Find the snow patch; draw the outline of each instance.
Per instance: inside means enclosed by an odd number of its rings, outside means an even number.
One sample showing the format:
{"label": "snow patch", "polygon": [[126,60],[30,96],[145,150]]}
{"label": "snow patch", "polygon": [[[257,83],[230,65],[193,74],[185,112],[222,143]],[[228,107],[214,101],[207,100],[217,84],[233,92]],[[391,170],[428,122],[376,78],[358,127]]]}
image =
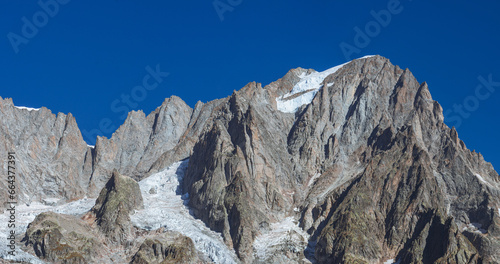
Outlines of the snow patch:
{"label": "snow patch", "polygon": [[486,234],[488,230],[482,229],[482,224],[478,223],[470,223],[467,227],[468,229],[473,231],[475,233]]}
{"label": "snow patch", "polygon": [[478,179],[479,181],[492,188],[497,188],[497,189],[499,188],[494,186],[497,186],[493,184],[495,183],[491,183],[489,182],[483,177],[479,174],[476,173],[475,175]]}
{"label": "snow patch", "polygon": [[472,222],[474,223],[469,223],[469,224],[463,227],[462,231],[468,230],[475,233],[482,234],[486,234],[487,232],[488,231],[482,228],[482,224]]}
{"label": "snow patch", "polygon": [[386,261],[385,260],[384,264],[400,264],[400,261],[395,261],[394,259],[390,259]]}
{"label": "snow patch", "polygon": [[[289,113],[294,113],[303,105],[311,103],[313,99],[317,93],[322,87],[322,83],[326,77],[336,72],[344,66],[350,62],[333,67],[322,72],[315,72],[308,75],[302,73],[299,77],[301,80],[294,86],[290,92],[276,99],[277,105],[277,109],[282,112]],[[360,58],[361,59],[370,57],[374,57],[370,55]],[[333,85],[333,83],[329,83],[328,86]],[[302,93],[304,93],[297,96],[295,95]],[[287,99],[294,96],[296,97],[289,99]]]}
{"label": "snow patch", "polygon": [[32,111],[38,111],[41,109],[39,108],[33,108],[21,106],[14,106],[15,108],[23,110]]}
{"label": "snow patch", "polygon": [[280,247],[285,247],[288,249],[292,248],[295,250],[302,252],[307,246],[309,235],[301,229],[296,221],[293,217],[286,217],[283,221],[271,224],[270,226],[270,230],[259,235],[255,238],[253,246],[255,255],[259,261],[265,261],[280,251]]}
{"label": "snow patch", "polygon": [[312,185],[316,180],[317,179],[322,175],[320,173],[316,173],[309,181],[308,183],[308,187]]}
{"label": "snow patch", "polygon": [[[321,84],[326,77],[334,73],[344,66],[344,64],[334,67],[322,72],[318,72],[312,73],[306,76],[304,73],[299,76],[301,79],[293,88],[290,92],[276,99],[277,105],[278,110],[287,113],[293,113],[297,111],[300,106],[310,103],[313,99],[316,94],[322,86]],[[298,94],[300,93],[304,93],[292,99],[286,99]]]}
{"label": "snow patch", "polygon": [[482,182],[486,184],[488,184],[488,182],[480,175],[476,173],[475,176]]}
{"label": "snow patch", "polygon": [[237,255],[225,245],[220,234],[211,230],[200,220],[194,218],[187,207],[188,194],[181,195],[181,183],[188,165],[188,160],[177,162],[159,173],[154,174],[139,182],[145,208],[137,211],[130,217],[134,226],[147,230],[155,230],[163,227],[168,230],[176,231],[192,239],[195,245],[196,249],[203,253],[215,263],[238,263]]}

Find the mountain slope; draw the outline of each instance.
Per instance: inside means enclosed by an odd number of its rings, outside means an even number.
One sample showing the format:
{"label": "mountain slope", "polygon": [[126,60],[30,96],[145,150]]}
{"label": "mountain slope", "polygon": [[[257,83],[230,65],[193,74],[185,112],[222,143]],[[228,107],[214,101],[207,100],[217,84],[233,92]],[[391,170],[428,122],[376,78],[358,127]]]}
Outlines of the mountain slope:
{"label": "mountain slope", "polygon": [[444,125],[441,105],[432,99],[427,84],[418,82],[409,70],[392,65],[388,59],[378,56],[369,56],[320,72],[299,68],[291,70],[282,78],[264,87],[257,83],[250,83],[230,96],[204,104],[199,102],[193,110],[174,95],[149,115],[140,112],[131,112],[122,126],[109,139],[98,137],[95,148],[86,146],[71,114],[54,116],[48,109],[32,110],[15,108],[10,99],[0,100],[1,129],[0,149],[4,151],[15,149],[23,162],[20,166],[21,202],[58,198],[60,203],[85,196],[96,197],[114,170],[139,180],[162,171],[173,163],[190,157],[181,188],[189,197],[188,205],[194,216],[202,220],[212,230],[221,233],[226,245],[233,248],[241,261],[259,263],[279,262],[286,263],[383,263],[391,259],[403,263],[500,263],[500,176],[479,153],[469,151],[455,130]]}
{"label": "mountain slope", "polygon": [[[302,226],[311,233],[316,257],[320,262],[375,263],[382,259],[396,258],[427,263],[449,255],[457,257],[456,247],[465,248],[459,257],[478,260],[478,253],[485,261],[498,260],[499,252],[494,246],[500,240],[494,235],[498,228],[499,176],[479,154],[470,152],[458,138],[455,130],[444,126],[441,106],[431,99],[426,83],[419,84],[410,72],[394,66],[385,58],[376,56],[351,62],[324,79],[318,92],[310,104],[301,107],[293,114],[276,111],[272,92],[281,93],[289,91],[288,76],[264,88],[256,84],[250,84],[230,97],[211,127],[194,148],[184,185],[189,192],[195,213],[213,229],[223,233],[227,244],[234,246],[241,259],[252,261],[252,240],[269,225],[290,215],[298,215],[292,208],[299,207]],[[434,239],[425,228],[432,228],[444,236],[456,236],[443,247],[426,246],[425,242]],[[476,222],[492,229],[488,235],[475,233],[466,226]],[[473,232],[475,242],[491,246],[481,250],[466,239],[468,232]],[[291,71],[287,75],[295,75],[293,86],[304,72]]]}

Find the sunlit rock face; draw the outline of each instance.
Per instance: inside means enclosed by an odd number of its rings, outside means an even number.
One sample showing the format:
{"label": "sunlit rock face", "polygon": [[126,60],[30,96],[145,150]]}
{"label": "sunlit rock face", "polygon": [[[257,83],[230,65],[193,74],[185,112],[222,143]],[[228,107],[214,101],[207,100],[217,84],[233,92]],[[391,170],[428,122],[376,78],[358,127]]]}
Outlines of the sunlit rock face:
{"label": "sunlit rock face", "polygon": [[[418,82],[409,70],[403,70],[378,55],[354,61],[323,75],[302,69],[292,70],[283,78],[265,87],[252,83],[229,97],[195,146],[190,161],[184,185],[190,196],[190,205],[196,215],[213,229],[223,233],[227,245],[234,247],[240,258],[247,262],[274,258],[273,254],[256,258],[254,240],[274,231],[268,228],[274,223],[281,222],[289,216],[295,216],[301,228],[309,234],[309,245],[304,252],[287,252],[277,247],[275,254],[290,256],[299,263],[304,258],[322,263],[379,263],[391,259],[403,263],[466,260],[470,263],[498,260],[498,231],[499,176],[480,154],[468,150],[455,131],[444,124],[441,106],[432,99],[427,84]],[[316,93],[309,103],[297,99],[294,106],[283,107],[284,101],[304,96],[308,92]],[[486,233],[478,232],[471,223],[481,223]],[[319,75],[323,80],[316,80]]]}
{"label": "sunlit rock face", "polygon": [[[197,250],[202,249],[203,261],[211,254],[211,260],[250,263],[484,263],[500,263],[500,177],[481,154],[469,151],[455,129],[444,125],[441,105],[433,100],[426,83],[419,83],[408,69],[403,70],[381,56],[368,56],[321,72],[299,68],[291,70],[282,78],[264,87],[258,83],[250,83],[226,98],[198,104],[193,109],[173,95],[152,113],[131,112],[124,123],[110,139],[98,137],[95,146],[86,146],[72,114],[52,114],[47,108],[33,109],[15,107],[10,99],[0,99],[0,152],[17,151],[21,203],[44,202],[57,206],[85,197],[96,198],[114,175],[128,175],[133,182],[154,177],[157,188],[142,182],[149,190],[133,188],[131,198],[144,195],[143,207],[119,207],[132,214],[112,237],[120,243],[137,235],[134,230],[172,228],[172,224],[153,213],[148,201],[160,202],[166,206],[162,213],[169,215],[175,207],[186,223],[201,221],[212,230],[204,230],[197,223],[192,226],[201,232],[194,234],[182,229],[176,230],[192,240]],[[145,235],[138,235],[142,238],[126,256],[130,260],[143,244],[145,258],[167,258],[165,254],[149,254],[151,246],[168,247],[162,240],[145,242]],[[178,199],[173,207],[158,194]],[[182,160],[182,170],[165,173]],[[217,249],[227,257],[222,257],[207,249]],[[199,233],[211,234],[202,240]],[[214,231],[222,236],[220,243],[215,235]]]}

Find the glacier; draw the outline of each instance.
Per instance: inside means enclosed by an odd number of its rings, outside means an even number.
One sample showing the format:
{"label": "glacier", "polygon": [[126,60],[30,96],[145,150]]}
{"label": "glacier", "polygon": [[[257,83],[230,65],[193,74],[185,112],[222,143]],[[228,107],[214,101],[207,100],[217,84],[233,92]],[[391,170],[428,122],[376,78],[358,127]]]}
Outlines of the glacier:
{"label": "glacier", "polygon": [[201,252],[212,261],[216,263],[238,263],[239,261],[234,251],[229,249],[224,243],[221,234],[210,230],[200,219],[195,219],[186,205],[188,196],[187,194],[182,195],[181,188],[182,180],[188,165],[188,160],[177,162],[167,168],[140,181],[139,184],[144,201],[144,209],[138,210],[130,217],[133,225],[139,228],[147,230],[155,230],[162,227],[169,230],[178,232],[192,239],[197,250]]}
{"label": "glacier", "polygon": [[[210,260],[216,263],[240,263],[235,252],[226,246],[220,234],[211,230],[200,220],[194,218],[186,205],[188,194],[181,195],[180,186],[189,161],[185,160],[173,164],[160,172],[142,180],[139,184],[144,201],[144,209],[135,211],[131,218],[133,225],[144,230],[155,230],[162,227],[167,230],[176,231],[192,239],[197,250]],[[96,199],[86,198],[57,206],[48,205],[58,202],[50,200],[44,203],[34,202],[30,204],[19,205],[16,209],[16,242],[20,241],[24,235],[29,224],[41,213],[49,211],[77,216],[82,216],[94,206]],[[22,251],[18,245],[16,249],[16,256],[9,256],[6,243],[0,243],[0,257],[7,260],[20,261],[37,264],[45,262],[30,254]],[[6,225],[0,225],[0,240],[6,241],[9,230]],[[0,221],[6,223],[9,217],[8,210],[0,215]]]}

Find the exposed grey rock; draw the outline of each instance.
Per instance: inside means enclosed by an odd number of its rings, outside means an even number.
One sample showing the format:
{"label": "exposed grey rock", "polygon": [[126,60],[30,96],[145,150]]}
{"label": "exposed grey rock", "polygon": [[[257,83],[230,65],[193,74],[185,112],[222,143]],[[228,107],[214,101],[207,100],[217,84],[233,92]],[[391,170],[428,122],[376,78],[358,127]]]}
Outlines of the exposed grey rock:
{"label": "exposed grey rock", "polygon": [[114,170],[112,176],[104,188],[102,189],[94,207],[89,211],[92,216],[86,216],[86,218],[91,218],[95,217],[95,221],[101,231],[113,242],[123,243],[133,239],[134,230],[130,220],[130,215],[134,210],[144,208],[142,195],[138,183],[134,180],[126,176],[122,175],[116,170]]}
{"label": "exposed grey rock", "polygon": [[281,219],[286,211],[293,209],[293,190],[296,180],[285,176],[292,174],[293,167],[289,160],[283,159],[288,155],[286,147],[286,134],[274,132],[289,130],[293,123],[293,115],[283,117],[267,103],[271,97],[267,91],[255,83],[251,83],[240,91],[234,93],[221,108],[210,129],[206,131],[194,148],[184,183],[184,187],[190,193],[190,205],[194,210],[195,215],[203,220],[213,229],[223,233],[227,244],[234,247],[240,258],[252,258],[252,241],[258,233],[259,224]]}
{"label": "exposed grey rock", "polygon": [[166,232],[154,236],[146,238],[132,259],[131,264],[152,264],[161,263],[165,264],[184,263],[188,264],[193,263],[206,263],[200,259],[199,254],[195,248],[193,242],[190,238],[175,232]]}
{"label": "exposed grey rock", "polygon": [[36,218],[29,226],[24,239],[27,245],[34,254],[43,260],[53,263],[105,263],[110,263],[109,259],[105,259],[110,253],[103,245],[100,239],[102,236],[97,232],[78,218],[73,216],[58,214],[51,212],[39,214]]}
{"label": "exposed grey rock", "polygon": [[[85,168],[91,172],[90,179],[89,193],[93,196],[101,189],[108,180],[110,172],[115,168],[121,173],[136,179],[141,179],[148,172],[155,161],[164,153],[172,150],[178,145],[179,141],[184,135],[192,116],[193,110],[178,97],[174,96],[170,98],[166,99],[160,107],[147,116],[141,111],[131,111],[124,123],[113,135],[110,139],[103,137],[98,137],[95,146],[91,153],[92,163],[86,164]],[[172,162],[188,157],[190,153],[188,149],[187,153],[183,152],[177,154]]]}
{"label": "exposed grey rock", "polygon": [[200,136],[207,126],[213,122],[213,119],[220,110],[226,99],[220,99],[206,103],[198,102],[196,105],[186,130],[180,139],[179,143],[174,148],[163,153],[153,164],[148,174],[157,172],[168,166],[174,162],[188,158],[192,155],[193,148]]}
{"label": "exposed grey rock", "polygon": [[[332,137],[339,140],[331,158],[322,157],[323,153],[318,151],[318,156],[306,156],[297,161],[307,166],[318,160],[333,160],[331,166],[338,173],[322,175],[312,189],[305,203],[310,204],[324,199],[324,192],[335,203],[324,222],[327,226],[317,231],[319,238],[316,254],[319,260],[338,261],[356,260],[371,263],[384,256],[387,252],[399,252],[398,257],[405,256],[406,248],[400,249],[400,245],[407,245],[420,232],[417,227],[429,210],[437,210],[453,218],[456,224],[462,228],[468,223],[485,221],[488,227],[496,216],[482,213],[497,207],[499,202],[498,183],[499,177],[490,164],[485,162],[478,154],[469,151],[456,135],[456,131],[445,126],[443,122],[442,109],[430,96],[426,83],[419,84],[408,70],[402,71],[390,64],[387,59],[376,57],[351,63],[324,82],[335,82],[329,89],[322,89],[311,104],[306,108],[298,122],[307,122],[306,132],[310,137],[297,136],[300,148],[320,149],[327,144],[325,139]],[[451,248],[428,247],[433,257],[456,256]],[[328,123],[321,119],[321,109],[330,109],[324,116],[333,117]],[[423,247],[419,248],[418,258],[429,257]],[[347,111],[338,111],[339,100],[341,106],[349,106]],[[483,175],[488,183],[482,183],[475,174]],[[497,253],[483,257],[487,260],[499,257]],[[471,248],[467,253],[471,259],[476,249]],[[337,190],[332,189],[336,181],[341,184]],[[456,243],[463,243],[460,233]],[[327,238],[336,238],[329,242]],[[360,170],[352,171],[357,166]]]}
{"label": "exposed grey rock", "polygon": [[127,252],[134,248],[137,239],[135,230],[131,224],[129,215],[133,210],[143,208],[143,201],[138,184],[131,178],[121,175],[115,170],[111,178],[103,189],[93,208],[81,218],[74,216],[49,212],[38,215],[34,221],[30,223],[25,235],[24,241],[28,251],[33,253],[41,259],[54,263],[122,263],[127,257]]}
{"label": "exposed grey rock", "polygon": [[[473,261],[496,261],[499,257],[498,250],[490,246],[481,254],[461,232],[470,222],[479,222],[485,226],[493,226],[499,215],[492,213],[499,203],[499,176],[479,154],[468,151],[452,129],[443,124],[442,108],[431,97],[426,83],[419,84],[410,72],[394,66],[385,58],[376,56],[351,62],[326,78],[311,104],[301,107],[295,115],[275,111],[275,97],[290,91],[303,69],[290,72],[282,79],[262,89],[257,84],[250,84],[230,97],[195,147],[184,183],[196,215],[213,229],[222,232],[228,245],[234,246],[240,258],[252,263],[251,242],[267,222],[275,222],[287,215],[294,215],[293,208],[298,207],[301,212],[301,226],[310,233],[318,262],[374,263],[388,258],[422,261],[452,258]],[[448,237],[448,246],[436,247],[429,243],[437,238],[428,229]],[[492,235],[481,235],[479,239],[488,245],[496,244],[499,237]]]}
{"label": "exposed grey rock", "polygon": [[[12,100],[0,98],[0,153],[6,153],[12,151],[16,152],[16,164],[17,174],[16,181],[19,201],[29,203],[33,201],[39,201],[43,198],[82,198],[86,194],[88,178],[83,175],[83,165],[85,161],[85,154],[88,148],[82,137],[74,117],[70,114],[66,115],[61,113],[55,115],[48,109],[43,107],[37,111],[31,111],[14,107]],[[3,187],[4,182],[0,183]]]}
{"label": "exposed grey rock", "polygon": [[[0,151],[14,150],[18,153],[21,189],[27,195],[20,198],[24,201],[57,198],[75,199],[84,195],[96,196],[109,179],[113,168],[137,180],[160,170],[174,162],[189,157],[189,166],[183,182],[183,191],[189,193],[189,204],[194,214],[215,231],[221,232],[227,245],[234,248],[242,261],[246,263],[263,261],[254,256],[254,239],[269,231],[271,225],[290,217],[300,219],[300,227],[309,233],[309,248],[304,252],[289,251],[286,242],[269,247],[276,253],[266,259],[277,262],[307,262],[303,256],[321,263],[382,263],[389,259],[400,260],[404,263],[500,263],[500,176],[481,154],[468,150],[455,129],[445,126],[441,106],[432,99],[427,84],[418,82],[408,69],[402,70],[383,57],[376,56],[352,61],[324,79],[319,90],[310,104],[302,105],[295,114],[277,111],[277,98],[286,94],[305,76],[315,71],[298,68],[289,71],[283,78],[264,87],[257,83],[250,83],[227,98],[198,104],[192,109],[176,97],[170,98],[148,116],[141,112],[131,112],[122,126],[109,139],[98,137],[95,148],[85,146],[72,114],[54,116],[49,110],[29,111],[15,108],[10,99],[0,100]],[[94,213],[104,220],[104,232],[119,241],[131,236],[127,218],[133,207],[120,202],[113,203],[112,210],[104,210],[106,198],[100,198]],[[120,232],[108,225],[117,219]],[[145,243],[145,253],[156,243]],[[148,253],[149,258],[162,256]]]}
{"label": "exposed grey rock", "polygon": [[[11,99],[0,99],[0,152],[16,151],[17,157],[19,201],[27,203],[34,201],[41,201],[45,198],[57,198],[65,200],[81,199],[85,196],[96,197],[109,178],[113,169],[117,168],[122,173],[137,179],[144,177],[156,160],[166,152],[179,148],[179,141],[186,131],[193,112],[180,98],[173,96],[164,101],[162,105],[146,117],[142,111],[130,113],[123,125],[114,133],[111,139],[98,137],[95,147],[87,146],[72,114],[53,114],[46,108],[31,111],[15,107]],[[188,157],[195,142],[172,154],[169,165],[173,162]],[[0,185],[6,187],[3,181]]]}

